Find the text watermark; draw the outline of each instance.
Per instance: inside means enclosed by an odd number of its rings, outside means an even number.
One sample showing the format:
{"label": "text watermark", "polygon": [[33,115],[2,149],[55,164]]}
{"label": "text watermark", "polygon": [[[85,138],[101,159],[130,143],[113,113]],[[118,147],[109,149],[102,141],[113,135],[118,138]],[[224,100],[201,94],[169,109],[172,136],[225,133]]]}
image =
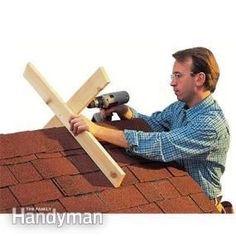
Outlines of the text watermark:
{"label": "text watermark", "polygon": [[101,213],[58,213],[57,214],[56,209],[52,209],[52,212],[43,213],[27,212],[26,212],[24,208],[21,208],[21,212],[19,214],[16,209],[17,208],[13,208],[12,211],[12,224],[17,225],[15,224],[30,225],[56,225],[57,227],[61,227],[64,225],[99,225],[103,224],[103,214]]}

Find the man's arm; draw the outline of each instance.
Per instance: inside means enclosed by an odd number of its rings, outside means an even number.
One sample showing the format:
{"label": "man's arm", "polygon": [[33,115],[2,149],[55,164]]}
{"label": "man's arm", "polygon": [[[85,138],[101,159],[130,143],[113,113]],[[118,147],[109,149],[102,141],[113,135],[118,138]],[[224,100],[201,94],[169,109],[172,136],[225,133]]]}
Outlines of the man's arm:
{"label": "man's arm", "polygon": [[94,136],[99,139],[99,140],[104,141],[111,143],[120,147],[126,148],[130,147],[129,146],[124,134],[124,131],[108,128],[99,126],[94,133]]}
{"label": "man's arm", "polygon": [[75,136],[82,132],[87,131],[91,132],[97,139],[101,141],[105,141],[124,148],[128,148],[129,146],[124,134],[124,132],[119,130],[114,129],[100,126],[93,122],[83,117],[82,119],[80,116],[75,116],[70,118],[69,122],[71,126],[71,130],[74,134]]}
{"label": "man's arm", "polygon": [[[128,134],[128,130],[127,132],[100,126],[84,117],[82,118],[79,116],[74,116],[69,120],[71,127],[71,131],[76,135],[84,131],[88,131],[92,133],[98,140],[105,141],[121,147],[130,149],[133,144],[133,140],[130,136],[135,136],[135,140],[137,140],[137,134],[133,135]],[[172,114],[171,105],[162,112],[158,112],[154,113],[151,117],[145,116],[140,114],[135,110],[126,105],[119,105],[121,106],[116,106],[106,110],[102,109],[100,111],[102,116],[110,116],[115,111],[122,120],[136,118],[138,117],[142,119],[146,122],[152,127],[154,131],[160,132],[161,131],[165,131],[168,126],[168,121]],[[148,135],[148,137],[152,137],[150,139],[155,141],[156,138],[149,134],[145,134],[144,136]]]}
{"label": "man's arm", "polygon": [[100,112],[103,117],[109,116],[113,114],[113,113],[117,113],[117,114],[121,120],[129,120],[135,118],[139,118],[145,121],[152,129],[154,131],[158,132],[165,131],[169,130],[171,125],[170,125],[172,117],[173,117],[173,112],[176,111],[175,106],[176,102],[166,108],[161,112],[156,112],[149,116],[139,113],[134,109],[126,105],[121,105],[113,107],[109,109],[101,109]]}
{"label": "man's arm", "polygon": [[209,152],[218,143],[216,129],[214,119],[210,121],[203,119],[191,122],[187,125],[167,132],[146,132],[131,130],[127,130],[121,131],[109,128],[99,126],[87,119],[79,117],[73,117],[70,119],[71,131],[76,135],[86,130],[91,132],[94,136],[100,140],[106,141],[113,144],[124,148],[128,148],[130,152],[143,157],[147,159],[166,162],[172,161],[181,158],[199,157]]}

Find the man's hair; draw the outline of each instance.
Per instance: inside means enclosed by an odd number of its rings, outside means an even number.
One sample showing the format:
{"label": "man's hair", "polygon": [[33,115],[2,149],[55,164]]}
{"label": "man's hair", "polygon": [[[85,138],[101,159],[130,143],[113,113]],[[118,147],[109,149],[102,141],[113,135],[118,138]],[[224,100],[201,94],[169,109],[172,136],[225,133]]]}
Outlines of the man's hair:
{"label": "man's hair", "polygon": [[178,51],[172,55],[177,61],[182,62],[186,61],[187,59],[192,58],[192,72],[195,74],[201,72],[205,73],[206,77],[206,79],[204,85],[206,89],[213,93],[215,90],[220,74],[220,72],[219,67],[215,58],[213,54],[209,49],[201,47],[194,47],[196,48],[191,48],[179,51]]}

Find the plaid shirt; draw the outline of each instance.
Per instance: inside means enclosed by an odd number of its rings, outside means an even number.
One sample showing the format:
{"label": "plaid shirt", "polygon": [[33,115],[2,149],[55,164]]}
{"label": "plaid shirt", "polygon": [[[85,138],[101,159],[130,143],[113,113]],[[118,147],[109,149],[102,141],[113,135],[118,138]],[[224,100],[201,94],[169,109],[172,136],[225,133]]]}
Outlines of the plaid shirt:
{"label": "plaid shirt", "polygon": [[161,112],[153,113],[151,117],[140,114],[133,110],[134,117],[144,119],[151,127],[154,132],[147,132],[128,130],[123,131],[129,144],[128,152],[141,156],[147,159],[164,162],[177,161],[192,177],[202,188],[209,198],[216,198],[221,192],[221,188],[220,179],[225,169],[226,156],[229,146],[230,137],[228,125],[224,117],[222,110],[211,95],[192,108],[187,109],[185,103],[178,101],[173,103]]}

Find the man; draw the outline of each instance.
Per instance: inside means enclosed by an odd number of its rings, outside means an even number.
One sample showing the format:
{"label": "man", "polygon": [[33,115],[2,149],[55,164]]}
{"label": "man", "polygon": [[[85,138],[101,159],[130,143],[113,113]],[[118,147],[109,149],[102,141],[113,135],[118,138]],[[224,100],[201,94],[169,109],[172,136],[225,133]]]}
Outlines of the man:
{"label": "man", "polygon": [[220,74],[218,65],[214,56],[210,50],[200,47],[179,51],[173,54],[175,60],[171,77],[171,85],[178,100],[170,105],[161,112],[155,112],[150,117],[138,113],[133,109],[125,105],[115,107],[108,110],[102,110],[101,113],[105,116],[115,112],[123,119],[141,118],[149,124],[154,132],[147,132],[128,130],[120,131],[100,126],[90,121],[75,116],[70,119],[71,129],[75,135],[87,130],[100,140],[106,141],[121,147],[125,148],[130,152],[148,159],[165,162],[176,161],[186,170],[201,187],[210,199],[216,199],[221,193],[221,187],[220,180],[225,168],[226,155],[228,150],[230,137],[229,128],[222,111],[217,102],[213,99],[212,94],[215,90],[218,79]]}

